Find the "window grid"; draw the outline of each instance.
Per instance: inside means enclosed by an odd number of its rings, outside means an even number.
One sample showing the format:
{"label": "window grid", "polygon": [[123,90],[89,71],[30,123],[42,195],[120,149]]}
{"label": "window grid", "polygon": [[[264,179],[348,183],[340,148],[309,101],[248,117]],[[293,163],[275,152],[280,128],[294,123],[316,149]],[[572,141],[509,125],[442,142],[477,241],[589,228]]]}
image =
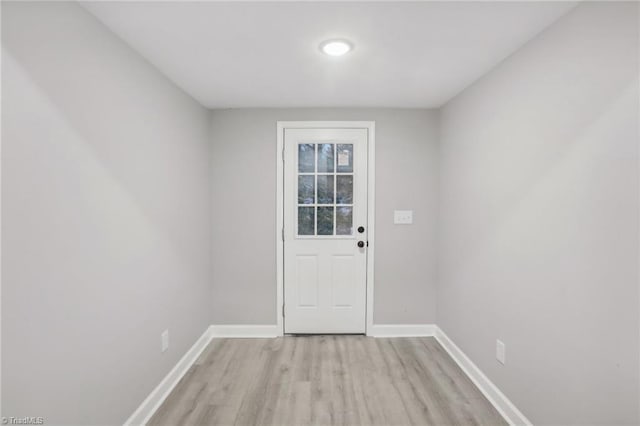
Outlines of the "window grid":
{"label": "window grid", "polygon": [[[324,237],[329,236],[337,236],[337,219],[339,207],[351,207],[351,234],[340,234],[339,236],[353,236],[354,192],[354,172],[338,172],[338,143],[314,143],[314,153],[313,172],[300,172],[298,167],[297,176],[314,176],[314,203],[306,204],[300,202],[298,197],[297,208],[303,207],[313,208],[314,215],[313,234],[299,234],[299,226],[297,230],[297,235],[305,237],[320,236]],[[352,176],[351,193],[352,203],[338,203],[337,197],[338,193],[337,180],[338,176]],[[332,198],[334,203],[319,203],[319,193],[318,176],[333,176]],[[318,234],[319,214],[319,207],[332,207],[333,211],[332,218],[333,222],[332,227],[332,234]],[[332,146],[333,160],[333,172],[320,172],[318,166],[320,159],[320,150],[321,145],[330,145]],[[354,159],[352,146],[351,159],[352,169]],[[298,187],[298,194],[300,190]]]}

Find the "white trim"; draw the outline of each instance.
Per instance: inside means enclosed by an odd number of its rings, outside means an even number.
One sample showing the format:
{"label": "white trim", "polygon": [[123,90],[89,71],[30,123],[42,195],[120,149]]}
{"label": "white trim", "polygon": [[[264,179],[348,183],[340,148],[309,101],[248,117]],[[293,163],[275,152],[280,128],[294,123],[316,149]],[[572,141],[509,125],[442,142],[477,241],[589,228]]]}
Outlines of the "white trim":
{"label": "white trim", "polygon": [[374,315],[373,311],[374,307],[374,281],[375,233],[375,139],[375,122],[370,122],[368,128],[368,159],[367,163],[368,169],[368,202],[367,219],[368,233],[367,266],[366,295],[366,334],[369,335],[370,331],[373,327]]}
{"label": "white trim", "polygon": [[518,409],[499,389],[464,353],[438,326],[435,326],[435,337],[440,344],[457,364],[502,416],[510,425],[522,425],[531,426],[532,424]]}
{"label": "white trim", "polygon": [[276,222],[276,284],[277,288],[276,297],[276,314],[278,335],[284,335],[283,306],[284,276],[284,245],[283,240],[284,214],[284,162],[283,158],[284,136],[284,130],[296,128],[363,129],[367,130],[368,147],[367,194],[368,201],[367,206],[367,233],[369,245],[367,251],[366,305],[366,334],[370,335],[373,328],[374,272],[375,233],[375,121],[277,121],[277,129],[276,160],[277,164],[276,185],[276,203],[277,207]]}
{"label": "white trim", "polygon": [[368,331],[367,335],[373,337],[379,338],[384,337],[433,337],[435,334],[435,325],[431,324],[392,324],[388,325],[380,324],[374,324]]}
{"label": "white trim", "polygon": [[181,379],[187,372],[210,342],[212,337],[210,326],[203,334],[178,362],[128,419],[124,423],[125,426],[132,426],[145,425],[171,392]]}
{"label": "white trim", "polygon": [[210,328],[212,338],[274,338],[281,335],[279,325],[212,325]]}
{"label": "white trim", "polygon": [[277,138],[276,161],[277,165],[276,200],[277,211],[276,218],[276,319],[279,335],[284,335],[284,326],[283,315],[284,307],[283,302],[284,280],[284,197],[284,135],[285,123],[281,122],[277,122]]}

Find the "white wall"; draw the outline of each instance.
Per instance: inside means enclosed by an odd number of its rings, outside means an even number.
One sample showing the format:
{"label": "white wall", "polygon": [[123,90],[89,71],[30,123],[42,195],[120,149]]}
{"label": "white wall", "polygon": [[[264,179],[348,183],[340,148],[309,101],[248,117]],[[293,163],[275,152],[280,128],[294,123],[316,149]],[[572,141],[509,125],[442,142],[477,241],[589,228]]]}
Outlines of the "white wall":
{"label": "white wall", "polygon": [[[240,109],[236,110],[215,110],[212,114],[213,170],[213,281],[214,285],[213,322],[217,324],[276,324],[276,222],[276,124],[278,120],[376,120],[376,249],[374,323],[379,324],[414,324],[435,323],[435,230],[437,114],[431,110],[373,109]],[[393,225],[393,209],[414,209],[414,222],[412,226]]]}
{"label": "white wall", "polygon": [[[210,253],[209,113],[173,85],[75,3],[2,2],[2,327],[3,416],[43,416],[47,424],[122,424],[208,326],[211,312]],[[170,329],[170,349],[160,354],[160,332]]]}
{"label": "white wall", "polygon": [[[639,336],[638,289],[638,4],[613,2],[609,3],[583,3],[453,100],[442,111],[439,272],[438,289],[438,324],[535,424],[638,424],[638,383]],[[503,367],[495,359],[496,338],[506,342],[507,363]]]}

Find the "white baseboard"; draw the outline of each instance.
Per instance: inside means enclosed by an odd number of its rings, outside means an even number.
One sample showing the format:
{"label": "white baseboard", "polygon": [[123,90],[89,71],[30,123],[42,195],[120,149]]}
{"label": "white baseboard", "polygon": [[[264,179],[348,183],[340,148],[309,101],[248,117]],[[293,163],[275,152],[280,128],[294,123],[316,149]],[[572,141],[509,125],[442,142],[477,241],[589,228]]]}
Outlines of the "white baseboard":
{"label": "white baseboard", "polygon": [[496,385],[487,378],[484,374],[444,332],[439,327],[435,326],[435,336],[437,340],[464,372],[472,381],[489,401],[510,425],[522,425],[531,426],[532,424],[504,394],[500,391]]}
{"label": "white baseboard", "polygon": [[[273,338],[283,335],[276,325],[212,325],[211,328],[212,337],[217,338]],[[368,336],[377,337],[403,337],[426,336],[435,336],[435,326],[431,324],[420,324],[398,325],[394,324],[392,325],[373,325],[367,333]]]}
{"label": "white baseboard", "polygon": [[212,325],[210,328],[212,337],[219,338],[274,338],[281,335],[277,325]]}
{"label": "white baseboard", "polygon": [[124,426],[134,426],[145,425],[177,384],[197,359],[212,339],[211,330],[210,326],[173,368],[126,421]]}
{"label": "white baseboard", "polygon": [[429,337],[435,335],[435,325],[431,324],[409,324],[405,325],[399,324],[393,324],[387,325],[379,324],[375,324],[367,331],[367,335],[373,337]]}

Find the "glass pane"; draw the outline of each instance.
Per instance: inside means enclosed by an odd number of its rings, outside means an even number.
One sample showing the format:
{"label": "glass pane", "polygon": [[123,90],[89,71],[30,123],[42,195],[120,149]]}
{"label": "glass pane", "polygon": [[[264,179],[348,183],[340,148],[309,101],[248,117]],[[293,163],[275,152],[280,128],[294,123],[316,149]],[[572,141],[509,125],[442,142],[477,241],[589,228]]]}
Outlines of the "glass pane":
{"label": "glass pane", "polygon": [[299,144],[298,147],[298,169],[300,173],[315,172],[315,144]]}
{"label": "glass pane", "polygon": [[353,144],[337,144],[337,172],[353,172]]}
{"label": "glass pane", "polygon": [[298,207],[298,235],[314,235],[315,211],[315,207]]}
{"label": "glass pane", "polygon": [[333,204],[334,196],[334,175],[317,175],[318,195],[318,204]]}
{"label": "glass pane", "polygon": [[337,204],[353,204],[353,175],[338,175],[336,178],[337,182],[336,201]]}
{"label": "glass pane", "polygon": [[314,204],[315,200],[315,180],[313,175],[298,175],[298,204]]}
{"label": "glass pane", "polygon": [[334,170],[334,144],[318,144],[318,166],[317,168],[318,172],[328,172],[332,173]]}
{"label": "glass pane", "polygon": [[333,235],[333,221],[334,207],[318,207],[318,222],[317,227],[318,231],[317,235]]}
{"label": "glass pane", "polygon": [[352,207],[338,207],[336,213],[336,235],[353,235]]}

